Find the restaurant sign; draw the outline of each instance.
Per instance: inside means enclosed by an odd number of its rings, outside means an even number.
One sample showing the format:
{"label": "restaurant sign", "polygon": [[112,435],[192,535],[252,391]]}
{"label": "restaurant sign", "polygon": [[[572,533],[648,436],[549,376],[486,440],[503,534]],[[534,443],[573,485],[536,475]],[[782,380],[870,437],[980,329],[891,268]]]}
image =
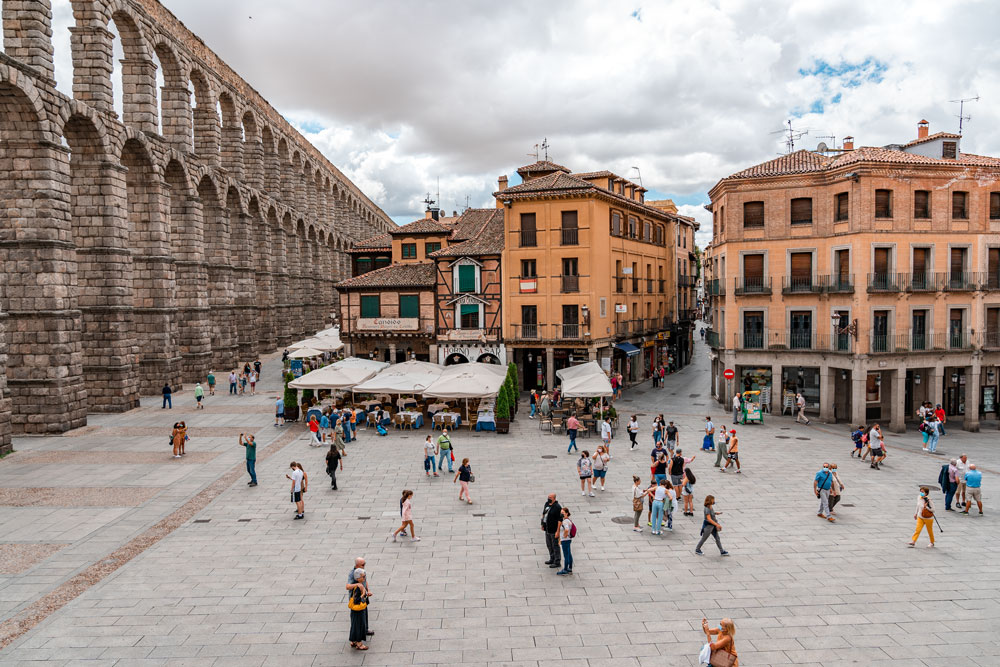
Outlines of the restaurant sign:
{"label": "restaurant sign", "polygon": [[371,331],[415,331],[419,329],[419,318],[381,318],[359,318],[357,321],[357,329]]}

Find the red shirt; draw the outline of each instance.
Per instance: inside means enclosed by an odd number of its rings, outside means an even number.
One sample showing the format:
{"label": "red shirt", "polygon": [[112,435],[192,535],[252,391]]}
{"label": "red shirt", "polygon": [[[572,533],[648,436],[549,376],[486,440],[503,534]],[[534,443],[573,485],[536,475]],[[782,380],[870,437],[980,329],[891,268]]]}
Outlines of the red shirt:
{"label": "red shirt", "polygon": [[946,417],[944,409],[939,408],[934,411],[935,415],[939,421],[944,422]]}
{"label": "red shirt", "polygon": [[309,425],[310,431],[314,433],[318,432],[319,428],[319,422],[315,420],[310,420]]}

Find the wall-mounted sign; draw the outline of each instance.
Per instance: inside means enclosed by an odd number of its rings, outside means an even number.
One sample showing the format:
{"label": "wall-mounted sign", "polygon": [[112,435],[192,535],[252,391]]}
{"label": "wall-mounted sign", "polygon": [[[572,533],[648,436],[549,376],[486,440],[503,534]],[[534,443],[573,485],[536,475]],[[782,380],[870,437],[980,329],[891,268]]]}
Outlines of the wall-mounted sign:
{"label": "wall-mounted sign", "polygon": [[537,292],[537,279],[534,278],[530,279],[520,279],[520,293],[533,293]]}
{"label": "wall-mounted sign", "polygon": [[631,267],[623,267],[622,271],[624,276],[625,275],[632,275],[633,272]]}
{"label": "wall-mounted sign", "polygon": [[375,330],[388,331],[414,331],[419,329],[419,318],[359,318],[357,321],[357,329],[369,331]]}
{"label": "wall-mounted sign", "polygon": [[627,305],[625,304],[616,304],[615,307],[615,312],[618,313],[627,313]]}

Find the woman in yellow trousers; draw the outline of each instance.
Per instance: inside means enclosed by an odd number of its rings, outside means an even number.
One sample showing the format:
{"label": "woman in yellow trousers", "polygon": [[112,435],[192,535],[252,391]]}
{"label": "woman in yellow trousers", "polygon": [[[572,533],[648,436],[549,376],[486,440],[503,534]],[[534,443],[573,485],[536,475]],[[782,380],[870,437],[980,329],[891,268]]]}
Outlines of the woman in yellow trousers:
{"label": "woman in yellow trousers", "polygon": [[917,522],[915,531],[908,546],[913,548],[922,530],[926,527],[930,542],[927,548],[934,547],[935,542],[933,528],[934,515],[933,508],[929,499],[929,488],[923,485],[920,489],[920,496],[918,500],[914,518]]}

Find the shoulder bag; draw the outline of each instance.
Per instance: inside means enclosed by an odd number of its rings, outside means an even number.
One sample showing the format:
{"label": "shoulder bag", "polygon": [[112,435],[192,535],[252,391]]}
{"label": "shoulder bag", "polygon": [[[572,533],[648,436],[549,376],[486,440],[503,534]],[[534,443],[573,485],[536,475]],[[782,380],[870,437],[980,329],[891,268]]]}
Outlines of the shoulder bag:
{"label": "shoulder bag", "polygon": [[367,596],[362,596],[356,603],[352,594],[348,601],[348,605],[350,610],[355,611],[361,611],[366,609],[368,605]]}
{"label": "shoulder bag", "polygon": [[711,652],[710,665],[713,667],[733,667],[736,663],[737,655],[726,649],[716,649]]}

